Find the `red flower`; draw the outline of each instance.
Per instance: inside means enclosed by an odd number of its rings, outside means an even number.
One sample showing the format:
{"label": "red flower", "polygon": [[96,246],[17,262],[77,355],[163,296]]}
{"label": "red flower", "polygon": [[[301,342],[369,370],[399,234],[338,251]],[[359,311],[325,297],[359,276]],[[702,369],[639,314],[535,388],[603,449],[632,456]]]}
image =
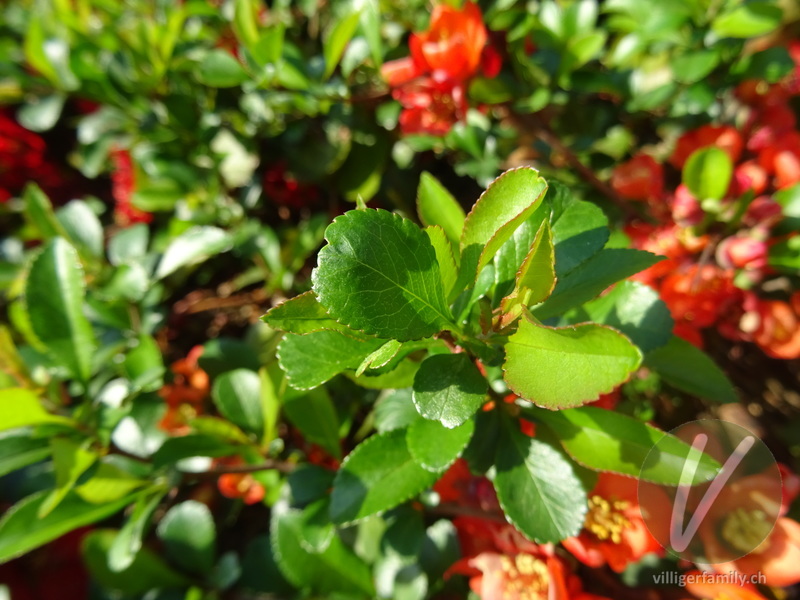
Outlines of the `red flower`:
{"label": "red flower", "polygon": [[601,473],[595,487],[589,496],[589,509],[582,532],[576,537],[566,539],[562,543],[579,561],[591,567],[598,567],[606,564],[616,572],[621,572],[631,563],[638,561],[646,554],[663,550],[657,540],[651,535],[644,522],[638,502],[637,480],[609,473]]}
{"label": "red flower", "polygon": [[778,101],[767,101],[760,109],[753,111],[750,120],[753,130],[747,142],[747,149],[753,152],[759,152],[773,145],[781,136],[794,130],[796,125],[796,117],[783,98]]}
{"label": "red flower", "polygon": [[13,197],[18,196],[29,181],[34,181],[48,194],[61,186],[62,178],[57,168],[45,160],[46,145],[41,137],[17,124],[8,111],[0,110],[0,202],[4,202]]}
{"label": "red flower", "polygon": [[684,184],[680,184],[676,189],[675,193],[672,200],[671,210],[673,219],[682,227],[689,227],[700,224],[705,217],[705,213],[698,201]]}
{"label": "red flower", "polygon": [[782,359],[789,359],[800,358],[800,318],[795,308],[787,302],[776,300],[764,300],[759,302],[757,313],[759,318],[757,327],[753,335],[753,339],[766,354],[772,357]]}
{"label": "red flower", "polygon": [[[712,509],[702,522],[699,531],[707,557],[718,573],[738,573],[746,576],[763,575],[768,586],[785,587],[800,582],[800,523],[783,516],[788,508],[782,504],[775,506],[775,498],[782,498],[780,478],[770,474],[757,474],[744,477],[726,486],[713,504]],[[772,521],[777,513],[778,517],[772,528]]]}
{"label": "red flower", "polygon": [[403,134],[420,134],[443,135],[458,121],[464,118],[468,107],[465,94],[466,83],[482,68],[487,76],[492,77],[498,75],[501,65],[500,54],[487,45],[488,35],[479,7],[468,0],[461,10],[442,4],[434,8],[428,30],[411,35],[409,42],[411,56],[385,63],[381,72],[393,90],[392,95],[403,107],[399,122]]}
{"label": "red flower", "polygon": [[750,160],[742,163],[735,167],[729,191],[730,196],[737,197],[752,189],[755,195],[763,193],[766,190],[768,182],[768,176],[765,170],[754,160]]}
{"label": "red flower", "polygon": [[458,533],[463,558],[450,567],[445,575],[462,574],[470,577],[470,588],[483,600],[609,600],[583,592],[580,580],[569,572],[564,561],[556,555],[551,545],[538,545],[526,539],[510,524],[470,517],[457,517],[453,522]]}
{"label": "red flower", "polygon": [[633,276],[633,279],[654,287],[658,286],[658,280],[676,271],[693,253],[705,246],[705,238],[693,238],[688,235],[688,231],[672,224],[656,226],[644,223],[632,223],[625,228],[625,232],[630,238],[633,247],[667,257],[668,258]]}
{"label": "red flower", "polygon": [[780,205],[770,197],[764,196],[759,196],[752,201],[748,207],[743,218],[743,224],[751,227],[759,225],[766,227],[770,227],[782,219],[782,209]]}
{"label": "red flower", "polygon": [[113,164],[113,169],[111,174],[112,188],[112,194],[115,201],[115,216],[120,225],[127,226],[139,223],[151,223],[153,216],[149,213],[132,206],[132,196],[135,190],[135,172],[132,159],[128,151],[118,149],[111,152],[111,157]]}
{"label": "red flower", "polygon": [[301,208],[315,202],[319,199],[319,191],[314,187],[302,184],[288,171],[285,161],[281,161],[266,169],[263,176],[262,185],[265,196],[276,204],[296,208]]}
{"label": "red flower", "polygon": [[569,600],[563,566],[556,557],[544,557],[529,553],[521,553],[513,555],[507,555],[490,552],[485,552],[464,561],[452,571],[470,575],[470,588],[483,600]]}
{"label": "red flower", "polygon": [[682,168],[687,159],[697,150],[712,146],[718,147],[726,152],[734,163],[738,161],[742,151],[743,143],[741,135],[735,128],[728,126],[720,126],[706,125],[694,130],[690,131],[681,136],[669,161],[677,168]]}
{"label": "red flower", "polygon": [[730,275],[715,265],[693,265],[683,271],[674,273],[665,278],[661,285],[661,297],[667,305],[676,322],[686,322],[695,328],[704,328],[713,325],[730,304],[737,301],[739,294],[732,282]]}
{"label": "red flower", "polygon": [[457,503],[490,512],[499,510],[500,508],[493,485],[487,478],[473,475],[470,471],[466,461],[462,459],[458,459],[435,484],[433,489],[438,493],[441,502],[450,503]]}
{"label": "red flower", "polygon": [[[262,484],[255,480],[252,474],[248,473],[228,473],[220,476],[217,481],[217,485],[220,492],[223,496],[233,499],[240,499],[246,504],[250,505],[258,503],[262,501],[265,495],[265,490]],[[233,466],[246,464],[239,456],[234,458],[225,458],[214,461],[218,465],[226,465]]]}
{"label": "red flower", "polygon": [[409,42],[412,59],[424,71],[442,71],[450,78],[463,81],[474,75],[480,65],[481,55],[487,40],[487,32],[483,22],[481,11],[477,5],[468,0],[460,10],[445,4],[437,5],[433,10],[428,31],[412,35]]}
{"label": "red flower", "polygon": [[782,189],[800,182],[800,132],[792,131],[782,136],[759,154],[759,164],[769,173],[774,174],[775,178],[774,184],[777,188]]}
{"label": "red flower", "polygon": [[405,134],[420,134],[445,135],[454,124],[465,117],[468,107],[463,86],[458,81],[447,79],[438,80],[434,77],[422,77],[393,90],[393,96],[404,108],[399,118],[400,130]]}
{"label": "red flower", "polygon": [[198,367],[198,360],[203,351],[203,346],[198,345],[193,348],[184,359],[180,359],[172,364],[170,368],[173,374],[173,379],[172,383],[164,385],[158,393],[167,402],[167,411],[159,424],[160,429],[176,434],[186,434],[189,429],[187,423],[202,410],[202,403],[208,395],[210,387],[210,382],[207,373]]}
{"label": "red flower", "polygon": [[716,257],[720,265],[726,268],[749,269],[762,269],[767,266],[768,250],[767,244],[763,241],[745,233],[727,238],[717,246]]}
{"label": "red flower", "polygon": [[626,162],[616,167],[613,172],[610,185],[623,197],[631,200],[657,200],[663,192],[663,167],[652,156],[645,154],[638,154]]}

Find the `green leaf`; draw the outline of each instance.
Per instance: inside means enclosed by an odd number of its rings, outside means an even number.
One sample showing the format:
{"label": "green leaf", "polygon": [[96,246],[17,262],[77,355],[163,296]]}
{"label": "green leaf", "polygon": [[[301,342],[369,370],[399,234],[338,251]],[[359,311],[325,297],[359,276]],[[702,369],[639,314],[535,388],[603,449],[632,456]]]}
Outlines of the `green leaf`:
{"label": "green leaf", "polygon": [[45,46],[46,40],[43,25],[43,17],[38,15],[32,15],[28,23],[24,44],[25,57],[28,63],[52,83],[57,83],[59,79],[56,71],[48,59],[45,50]]}
{"label": "green leaf", "polygon": [[349,14],[340,16],[336,21],[323,43],[323,54],[325,61],[325,66],[324,79],[330,77],[334,71],[348,43],[352,38],[355,33],[359,23],[360,15],[361,10],[354,10]]}
{"label": "green leaf", "polygon": [[336,331],[325,330],[302,335],[288,334],[278,346],[278,357],[281,367],[285,372],[290,385],[297,389],[312,389],[324,383],[336,375],[348,369],[357,369],[364,359],[383,345],[387,340],[373,338],[365,340],[354,339]]}
{"label": "green leaf", "polygon": [[210,226],[197,226],[188,230],[173,240],[167,248],[158,265],[155,275],[155,279],[161,279],[173,273],[182,267],[202,261],[213,255],[227,251],[232,243],[232,238],[228,233],[218,228]]}
{"label": "green leaf", "polygon": [[69,439],[56,437],[51,440],[51,444],[56,478],[55,487],[39,508],[38,518],[44,517],[52,511],[73,488],[81,475],[91,467],[99,458],[97,453],[86,448],[86,444],[80,444]]}
{"label": "green leaf", "polygon": [[273,550],[279,567],[284,576],[298,588],[309,588],[318,593],[330,594],[333,590],[348,594],[354,594],[358,597],[374,597],[372,573],[369,567],[335,535],[322,553],[310,553],[302,544],[303,513],[299,510],[288,509],[280,505],[273,512],[271,531],[272,535]]}
{"label": "green leaf", "polygon": [[736,75],[742,79],[762,79],[771,84],[778,83],[792,72],[795,66],[787,47],[781,46],[775,46],[755,53],[742,56],[731,68],[731,73]]}
{"label": "green leaf", "polygon": [[360,29],[369,46],[372,59],[376,68],[379,68],[383,62],[383,42],[381,32],[381,26],[382,20],[379,0],[362,0],[361,4],[360,21]]}
{"label": "green leaf", "polygon": [[132,512],[123,526],[110,544],[107,551],[107,565],[111,572],[119,572],[129,568],[133,563],[141,549],[145,534],[152,517],[164,494],[162,491],[151,496],[142,495],[136,503]]}
{"label": "green leaf", "polygon": [[406,430],[400,429],[375,435],[358,445],[346,458],[336,476],[331,497],[331,519],[338,524],[349,523],[394,507],[415,496],[435,482],[439,476],[418,465],[413,459],[406,444]]}
{"label": "green leaf", "polygon": [[428,227],[439,225],[450,242],[455,248],[459,247],[460,239],[464,228],[465,214],[461,206],[452,195],[437,179],[427,172],[422,172],[417,193],[417,208],[421,222]]}
{"label": "green leaf", "polygon": [[329,517],[329,498],[325,497],[310,504],[303,509],[303,516],[301,526],[301,533],[300,544],[309,552],[317,554],[324,551],[330,544],[335,534],[335,528]]}
{"label": "green leaf", "polygon": [[76,251],[64,239],[56,238],[47,243],[32,263],[25,289],[26,302],[32,329],[40,341],[46,345],[49,352],[58,362],[68,368],[74,377],[84,382],[89,379],[96,344],[91,326],[83,313],[83,301],[85,292],[83,273]]}
{"label": "green leaf", "polygon": [[205,434],[191,434],[178,437],[168,438],[154,454],[152,460],[155,468],[161,468],[167,466],[174,466],[180,460],[199,456],[214,457],[230,456],[239,453],[240,447]]}
{"label": "green leaf", "polygon": [[[42,407],[38,396],[29,390],[20,388],[9,388],[0,390],[0,431],[42,424],[52,423],[68,425],[72,422],[66,418],[47,413]],[[1,452],[0,456],[4,456]]]}
{"label": "green leaf", "polygon": [[347,331],[347,328],[339,323],[330,316],[327,311],[319,302],[313,291],[308,291],[271,308],[261,319],[272,328],[300,335],[323,330]]}
{"label": "green leaf", "polygon": [[102,225],[99,219],[86,202],[79,200],[72,200],[62,207],[56,213],[56,217],[67,236],[82,254],[94,258],[102,257],[104,242],[104,234]]}
{"label": "green leaf", "polygon": [[260,435],[264,428],[264,418],[261,401],[261,382],[258,374],[248,369],[237,369],[223,373],[215,380],[212,390],[212,398],[217,408],[222,415],[245,430]]}
{"label": "green leaf", "polygon": [[770,266],[793,275],[800,269],[800,237],[789,237],[769,246],[768,257],[768,262]]}
{"label": "green leaf", "polygon": [[202,574],[206,573],[213,567],[216,551],[216,531],[212,514],[206,505],[196,501],[188,500],[174,506],[169,510],[159,524],[156,532],[164,545],[165,551],[170,560],[181,567],[191,572]]}
{"label": "green leaf", "polygon": [[667,383],[680,390],[696,396],[719,402],[737,402],[737,395],[730,380],[708,355],[690,343],[680,338],[673,336],[667,344],[647,353],[645,357],[645,366],[658,373]]}
{"label": "green leaf", "polygon": [[727,11],[718,16],[712,23],[712,30],[721,37],[748,38],[764,35],[774,30],[780,26],[782,18],[782,9],[773,2],[768,0],[755,0],[746,2]]}
{"label": "green leaf", "polygon": [[[677,438],[628,416],[600,408],[587,406],[579,408],[556,411],[537,411],[535,415],[554,431],[569,455],[582,465],[594,470],[619,473],[662,485],[677,486],[692,448]],[[696,465],[695,477],[697,483],[714,479],[721,466],[707,454],[702,454]],[[645,462],[645,458],[658,442],[659,460]]]}
{"label": "green leaf", "polygon": [[707,147],[696,151],[689,157],[684,166],[682,176],[683,182],[694,196],[700,201],[707,199],[722,199],[727,192],[733,172],[733,164],[729,155],[722,149],[715,147]]}
{"label": "green leaf", "polygon": [[319,253],[317,268],[312,273],[313,288],[320,302],[336,320],[358,330],[383,337],[404,341],[428,337],[452,325],[444,294],[435,251],[427,235],[410,221],[383,210],[352,210],[335,219],[326,231],[327,244]]}
{"label": "green leaf", "polygon": [[[276,382],[281,378],[277,375],[274,380],[268,367],[263,367],[258,372],[261,383],[261,411],[264,417],[264,425],[262,439],[262,445],[265,446],[277,438],[277,430],[281,406],[281,401],[276,386]],[[280,366],[273,362],[269,365],[275,373]]]}
{"label": "green leaf", "polygon": [[427,470],[437,473],[441,473],[461,455],[471,438],[475,428],[475,422],[471,419],[454,428],[447,428],[439,422],[425,419],[417,419],[407,430],[406,440],[410,454],[417,463]]}
{"label": "green leaf", "polygon": [[66,97],[64,94],[55,93],[51,95],[42,97],[34,97],[26,102],[18,112],[17,117],[20,125],[32,131],[41,132],[51,129],[56,123],[61,115]]}
{"label": "green leaf", "polygon": [[247,80],[249,76],[237,59],[228,52],[220,49],[216,49],[207,53],[198,67],[197,74],[198,80],[202,83],[209,86],[217,88],[225,88],[238,86]]}
{"label": "green leaf", "polygon": [[157,343],[153,337],[148,335],[140,335],[136,346],[127,354],[123,363],[123,370],[133,389],[148,392],[159,390],[163,384],[163,375],[165,371],[162,355]]}
{"label": "green leaf", "polygon": [[42,491],[23,499],[6,512],[0,520],[0,564],[47,543],[75,529],[91,524],[114,514],[135,500],[136,494],[108,504],[99,505],[88,503],[75,494],[69,492],[54,511],[42,518],[37,517],[41,505],[46,499],[48,492]]}
{"label": "green leaf", "polygon": [[94,504],[102,504],[114,501],[129,494],[133,491],[147,485],[149,480],[138,478],[116,464],[111,460],[119,457],[111,455],[104,458],[97,468],[91,471],[91,479],[75,487],[75,492],[83,499]]}
{"label": "green leaf", "polygon": [[388,394],[380,398],[375,406],[375,428],[380,433],[397,429],[406,428],[414,422],[423,418],[417,412],[412,399],[412,389],[398,389],[389,391]]}
{"label": "green leaf", "polygon": [[115,570],[109,567],[114,544],[119,535],[115,530],[99,529],[88,533],[82,543],[83,557],[93,580],[105,589],[118,590],[128,594],[144,594],[154,588],[182,588],[188,586],[191,581],[166,566],[156,554],[147,549],[139,550],[130,563],[123,568]]}
{"label": "green leaf", "polygon": [[439,269],[444,293],[446,299],[451,300],[453,295],[460,291],[455,288],[458,276],[458,270],[453,251],[453,247],[444,232],[440,226],[429,226],[424,229],[434,248]]}
{"label": "green leaf", "polygon": [[430,356],[423,361],[415,377],[413,387],[413,401],[420,415],[427,419],[439,421],[447,428],[455,428],[467,421],[485,402],[488,388],[486,380],[466,354],[441,354]]}
{"label": "green leaf", "polygon": [[519,325],[518,331],[510,337],[506,346],[506,359],[503,366],[505,381],[516,394],[546,408],[557,409],[578,406],[597,399],[600,395],[608,393],[627,380],[640,365],[642,358],[640,351],[624,336],[615,330],[601,325],[589,324],[560,328],[547,327],[533,322],[524,316]]}
{"label": "green leaf", "polygon": [[110,238],[108,245],[108,254],[109,262],[115,266],[141,261],[146,255],[149,242],[149,230],[147,225],[140,223],[120,231]]}
{"label": "green leaf", "polygon": [[552,207],[551,222],[555,252],[556,275],[560,279],[592,256],[604,247],[609,238],[608,219],[599,207],[591,203],[575,199],[565,187],[554,184],[551,189],[556,191],[551,195],[549,191],[547,197]]}
{"label": "green leaf", "polygon": [[542,222],[550,216],[550,208],[545,201],[536,210],[513,234],[500,249],[494,258],[495,276],[496,282],[494,304],[498,304],[503,298],[512,292],[516,284],[516,276],[535,239]]}
{"label": "green leaf", "polygon": [[[649,267],[663,259],[663,257],[640,250],[616,248],[602,250],[558,280],[553,292],[547,300],[531,311],[538,319],[543,320],[558,315],[595,297],[615,283]],[[558,273],[558,262],[555,269]]]}
{"label": "green leaf", "polygon": [[623,333],[645,353],[667,343],[672,336],[673,320],[668,309],[655,290],[641,283],[632,281],[623,281],[607,294],[586,304],[572,315],[571,322],[590,321],[607,325]]}
{"label": "green leaf", "polygon": [[284,398],[283,410],[286,417],[292,424],[300,430],[305,439],[320,446],[333,456],[341,457],[341,449],[339,441],[339,420],[336,410],[327,391],[323,388],[295,397]]}
{"label": "green leaf", "polygon": [[355,377],[355,373],[345,373],[346,376],[361,387],[368,389],[382,390],[387,389],[397,389],[410,387],[419,368],[420,363],[414,360],[407,358],[399,362],[391,371],[387,371],[388,367],[381,368],[377,374],[366,373],[359,377]]}
{"label": "green leaf", "polygon": [[356,376],[359,377],[368,369],[376,369],[384,366],[392,360],[397,355],[403,344],[395,340],[389,340],[379,348],[365,358],[356,370]]}
{"label": "green leaf", "polygon": [[571,463],[555,448],[535,438],[531,438],[520,432],[515,421],[505,419],[505,433],[499,437],[495,462],[496,472],[494,486],[501,506],[508,520],[527,537],[539,543],[558,542],[568,537],[577,535],[582,528],[588,508],[585,491]]}
{"label": "green leaf", "polygon": [[308,463],[301,463],[288,475],[287,479],[292,505],[304,506],[326,496],[332,486],[335,473],[323,467]]}
{"label": "green leaf", "polygon": [[[19,469],[47,458],[51,452],[49,443],[47,439],[39,439],[31,437],[30,429],[20,431],[8,431],[0,433],[0,477]],[[0,399],[0,413],[5,402]],[[0,415],[0,423],[5,424],[5,419]],[[9,390],[2,390],[0,395],[1,396]]]}
{"label": "green leaf", "polygon": [[234,10],[233,27],[237,37],[243,45],[252,51],[253,46],[258,42],[259,36],[257,16],[258,7],[255,0],[235,0],[234,5]]}
{"label": "green leaf", "polygon": [[774,194],[773,199],[781,206],[783,218],[772,230],[779,234],[794,234],[800,227],[800,183],[780,190]]}
{"label": "green leaf", "polygon": [[513,292],[503,300],[502,308],[505,313],[511,310],[514,305],[531,306],[543,301],[553,292],[556,282],[554,250],[549,222],[544,221],[536,235],[528,253],[519,268],[516,278],[516,284]]}
{"label": "green leaf", "polygon": [[525,167],[508,171],[493,181],[475,204],[466,218],[460,244],[460,251],[462,256],[461,275],[468,285],[474,282],[478,274],[522,223],[531,216],[543,199],[548,185],[535,169]]}
{"label": "green leaf", "polygon": [[251,443],[250,437],[240,428],[229,420],[219,417],[202,416],[190,419],[189,424],[193,432],[212,437],[222,442],[237,444],[247,445]]}
{"label": "green leaf", "polygon": [[689,84],[700,81],[710,74],[720,62],[720,55],[718,51],[714,50],[700,50],[679,55],[672,62],[672,70],[677,81]]}

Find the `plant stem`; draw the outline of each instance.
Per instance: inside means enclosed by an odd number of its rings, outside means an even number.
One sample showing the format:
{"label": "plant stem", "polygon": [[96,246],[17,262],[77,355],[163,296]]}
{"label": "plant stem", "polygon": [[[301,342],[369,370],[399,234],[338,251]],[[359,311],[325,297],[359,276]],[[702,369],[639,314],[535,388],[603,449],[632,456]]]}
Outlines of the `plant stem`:
{"label": "plant stem", "polygon": [[295,463],[273,459],[265,459],[263,462],[255,464],[223,465],[219,465],[205,471],[194,473],[186,473],[186,475],[195,475],[201,477],[207,477],[211,478],[226,474],[244,474],[268,470],[276,470],[282,473],[287,474],[293,472],[297,466]]}

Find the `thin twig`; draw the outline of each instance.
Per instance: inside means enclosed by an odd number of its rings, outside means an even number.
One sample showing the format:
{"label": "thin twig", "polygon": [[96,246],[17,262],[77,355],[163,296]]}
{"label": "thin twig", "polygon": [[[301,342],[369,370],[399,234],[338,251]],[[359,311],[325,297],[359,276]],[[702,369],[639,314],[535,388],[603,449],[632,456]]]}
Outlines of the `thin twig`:
{"label": "thin twig", "polygon": [[186,475],[192,475],[211,478],[226,474],[244,474],[268,470],[276,470],[282,473],[287,474],[293,472],[298,466],[294,463],[272,459],[267,459],[260,463],[254,464],[222,465],[218,465],[205,471],[191,473],[187,471]]}

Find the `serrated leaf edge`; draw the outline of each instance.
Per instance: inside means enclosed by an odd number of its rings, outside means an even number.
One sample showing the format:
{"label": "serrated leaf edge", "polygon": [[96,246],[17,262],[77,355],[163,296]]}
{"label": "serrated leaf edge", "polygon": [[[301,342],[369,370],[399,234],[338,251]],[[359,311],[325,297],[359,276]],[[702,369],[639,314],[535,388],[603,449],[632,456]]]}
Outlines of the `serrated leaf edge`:
{"label": "serrated leaf edge", "polygon": [[583,326],[593,326],[606,329],[621,337],[630,343],[631,347],[636,350],[638,357],[637,365],[631,370],[627,378],[610,388],[599,391],[596,397],[584,401],[580,404],[574,405],[558,405],[548,406],[537,403],[535,400],[528,398],[518,392],[512,384],[506,378],[506,365],[508,360],[507,355],[502,365],[503,379],[511,391],[521,398],[529,401],[538,407],[550,410],[558,410],[570,408],[577,408],[597,400],[601,396],[612,392],[612,391],[630,380],[634,373],[641,367],[643,360],[643,354],[639,348],[626,336],[621,332],[607,325],[591,322],[587,322],[559,327],[554,327],[543,325],[532,320],[527,311],[523,311],[524,318],[538,327],[546,328],[554,331],[565,330],[573,330]]}
{"label": "serrated leaf edge", "polygon": [[[344,469],[358,449],[365,447],[371,444],[376,440],[394,435],[402,434],[402,439],[406,446],[411,461],[422,468],[414,459],[410,452],[405,438],[407,434],[408,426],[391,430],[381,433],[376,433],[360,443],[342,461],[332,484],[333,489],[336,489],[336,484],[340,476]],[[379,516],[392,509],[403,504],[420,493],[436,481],[436,480],[418,490],[402,498],[394,505],[373,513],[352,520],[341,522],[337,522],[332,520],[336,526],[341,527],[349,526],[374,516]],[[431,472],[423,468],[427,472]]]}

